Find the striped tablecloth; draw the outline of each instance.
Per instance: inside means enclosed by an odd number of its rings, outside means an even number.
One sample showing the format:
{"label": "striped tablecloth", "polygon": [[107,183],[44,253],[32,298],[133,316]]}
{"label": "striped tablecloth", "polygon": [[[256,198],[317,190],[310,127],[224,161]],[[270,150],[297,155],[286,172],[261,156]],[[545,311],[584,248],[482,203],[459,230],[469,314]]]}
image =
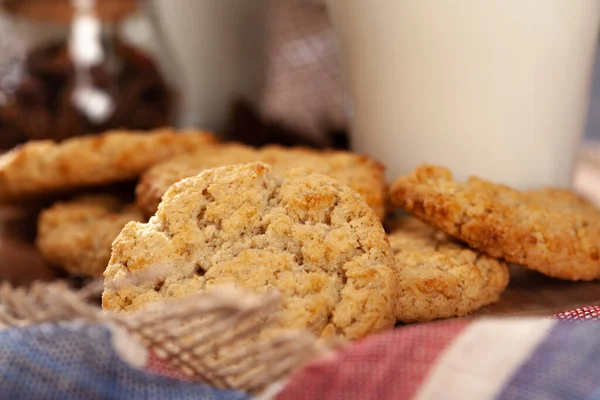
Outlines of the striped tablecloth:
{"label": "striped tablecloth", "polygon": [[[377,399],[600,399],[600,307],[585,307],[561,313],[552,318],[469,318],[405,326],[365,339],[306,366],[284,381],[275,383],[260,398],[293,399]],[[226,399],[246,399],[254,397],[242,392],[218,390],[205,385],[180,380],[160,374],[151,357],[139,357],[140,364],[131,359],[131,348],[113,330],[103,325],[72,322],[0,330],[0,398],[5,399]]]}

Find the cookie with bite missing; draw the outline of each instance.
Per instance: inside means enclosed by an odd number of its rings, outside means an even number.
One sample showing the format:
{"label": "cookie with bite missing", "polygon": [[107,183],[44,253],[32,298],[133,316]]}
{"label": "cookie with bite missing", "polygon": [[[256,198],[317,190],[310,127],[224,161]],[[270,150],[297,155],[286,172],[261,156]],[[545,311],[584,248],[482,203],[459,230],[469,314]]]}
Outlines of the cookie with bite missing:
{"label": "cookie with bite missing", "polygon": [[148,223],[131,222],[126,225],[113,244],[111,260],[105,272],[104,309],[118,311],[134,310],[149,304],[224,285],[229,285],[259,293],[275,290],[282,296],[275,329],[308,329],[318,336],[355,339],[393,327],[396,277],[391,267],[393,256],[385,231],[375,213],[356,192],[327,176],[295,168],[281,177],[267,164],[257,162],[210,169],[174,184],[164,195],[156,213]]}
{"label": "cookie with bite missing", "polygon": [[455,181],[449,169],[431,165],[423,165],[410,174],[398,178],[392,186],[391,195],[395,204],[422,220],[465,242],[471,247],[492,257],[519,264],[551,277],[576,281],[580,280],[589,281],[600,277],[600,211],[593,205],[579,196],[566,190],[556,188],[522,191],[474,177],[465,182]]}
{"label": "cookie with bite missing", "polygon": [[436,319],[467,315],[486,305],[492,304],[497,301],[509,282],[509,271],[506,263],[480,253],[459,242],[442,232],[412,217],[396,220],[388,236],[394,253],[395,261],[394,267],[398,278],[398,291],[396,301],[396,316],[399,321],[408,323],[428,321]]}
{"label": "cookie with bite missing", "polygon": [[40,213],[38,221],[38,231],[36,239],[36,245],[42,255],[53,265],[59,267],[76,276],[98,278],[102,276],[110,258],[112,242],[118,235],[126,224],[131,221],[144,221],[143,214],[136,205],[124,203],[116,197],[108,195],[97,195],[80,197],[70,201],[56,203]]}

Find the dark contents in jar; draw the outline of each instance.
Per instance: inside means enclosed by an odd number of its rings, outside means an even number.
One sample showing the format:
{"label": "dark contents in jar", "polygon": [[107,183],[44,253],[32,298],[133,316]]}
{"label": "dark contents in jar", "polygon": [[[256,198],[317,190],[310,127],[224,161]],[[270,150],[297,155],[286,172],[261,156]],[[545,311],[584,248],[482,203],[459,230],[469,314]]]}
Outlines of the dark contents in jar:
{"label": "dark contents in jar", "polygon": [[29,53],[25,62],[25,72],[10,101],[0,108],[0,148],[7,149],[31,139],[52,139],[58,141],[74,136],[97,133],[112,129],[147,130],[168,125],[170,120],[173,104],[173,96],[154,61],[143,52],[119,40],[112,40],[106,45],[107,62],[94,67],[89,71],[94,87],[107,92],[114,101],[114,111],[109,118],[101,123],[95,123],[86,117],[75,105],[72,99],[76,81],[75,68],[70,58],[67,43],[55,43],[38,48]]}

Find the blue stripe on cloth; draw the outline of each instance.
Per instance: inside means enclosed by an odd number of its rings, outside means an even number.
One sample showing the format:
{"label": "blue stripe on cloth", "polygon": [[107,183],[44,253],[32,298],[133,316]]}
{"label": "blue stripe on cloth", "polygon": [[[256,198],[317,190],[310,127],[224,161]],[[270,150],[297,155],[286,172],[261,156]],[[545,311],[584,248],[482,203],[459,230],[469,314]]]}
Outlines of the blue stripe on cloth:
{"label": "blue stripe on cloth", "polygon": [[33,327],[0,331],[0,399],[129,399],[183,399],[238,400],[251,398],[245,394],[233,391],[221,391],[205,385],[185,382],[149,373],[131,366],[120,358],[112,346],[110,330],[105,326],[89,324],[68,323],[56,325],[41,325]]}
{"label": "blue stripe on cloth", "polygon": [[[536,348],[527,360],[520,367],[506,384],[498,397],[499,400],[525,399],[529,400],[540,399],[548,400],[591,399],[600,399],[600,322],[591,322],[558,322],[546,338]],[[507,352],[510,350],[507,344]]]}

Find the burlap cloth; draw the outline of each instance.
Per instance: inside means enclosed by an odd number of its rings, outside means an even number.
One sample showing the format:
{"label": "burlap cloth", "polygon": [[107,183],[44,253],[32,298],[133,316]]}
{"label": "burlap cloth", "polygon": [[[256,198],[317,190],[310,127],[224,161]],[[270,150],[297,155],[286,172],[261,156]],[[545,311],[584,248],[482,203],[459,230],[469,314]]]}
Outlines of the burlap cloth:
{"label": "burlap cloth", "polygon": [[16,288],[6,283],[0,285],[0,330],[11,328],[20,328],[43,324],[58,324],[66,322],[100,323],[118,330],[122,346],[118,346],[122,357],[133,364],[151,371],[183,380],[204,383],[219,389],[234,389],[252,393],[257,392],[285,377],[316,357],[326,354],[335,344],[326,344],[319,341],[310,333],[302,331],[286,331],[274,337],[258,338],[257,333],[274,321],[272,315],[279,305],[279,296],[275,293],[260,296],[246,293],[227,287],[219,288],[209,293],[199,294],[155,305],[136,312],[128,313],[103,312],[98,305],[91,302],[102,292],[102,281],[97,281],[76,290],[69,287],[65,282],[35,283],[29,288]]}

